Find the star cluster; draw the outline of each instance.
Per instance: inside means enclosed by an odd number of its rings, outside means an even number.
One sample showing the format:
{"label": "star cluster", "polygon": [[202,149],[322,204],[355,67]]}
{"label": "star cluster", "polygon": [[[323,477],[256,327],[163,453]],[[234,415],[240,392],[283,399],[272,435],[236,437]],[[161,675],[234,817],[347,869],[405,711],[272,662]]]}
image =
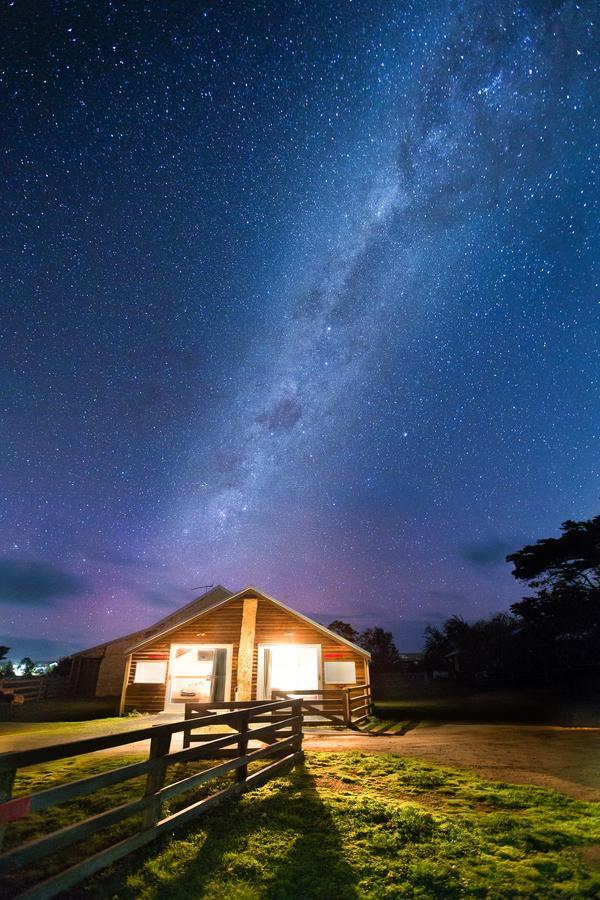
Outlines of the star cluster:
{"label": "star cluster", "polygon": [[392,629],[402,650],[419,648],[424,626],[458,612],[471,619],[508,606],[518,595],[503,557],[526,542],[555,531],[561,520],[597,513],[600,399],[596,97],[598,46],[592,3],[368,2],[364,0],[273,2],[34,2],[11,0],[0,10],[3,69],[2,323],[2,543],[0,561],[1,643],[47,658],[135,629],[191,599],[198,584],[257,585],[325,622],[343,617],[359,628],[378,623]]}

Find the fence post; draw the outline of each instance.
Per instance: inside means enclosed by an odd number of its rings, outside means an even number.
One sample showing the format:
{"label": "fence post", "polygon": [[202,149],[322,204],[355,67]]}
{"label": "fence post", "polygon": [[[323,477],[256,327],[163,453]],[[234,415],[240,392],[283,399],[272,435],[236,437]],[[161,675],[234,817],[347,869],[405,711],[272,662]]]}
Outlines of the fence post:
{"label": "fence post", "polygon": [[[150,771],[147,778],[144,797],[152,796],[158,792],[164,785],[167,763],[165,757],[169,752],[172,734],[170,733],[159,732],[151,738],[151,742],[149,758],[157,761],[157,766]],[[155,801],[143,812],[142,823],[142,828],[150,828],[158,822],[160,818],[162,804],[158,796]]]}
{"label": "fence post", "polygon": [[[16,774],[16,769],[11,769],[0,772],[0,804],[8,801],[11,799],[13,786]],[[0,852],[2,848],[4,836],[6,829],[6,823],[2,824],[0,819]]]}
{"label": "fence post", "polygon": [[294,723],[293,729],[294,739],[295,737],[292,747],[295,752],[301,752],[302,748],[303,736],[302,702],[302,699],[296,699],[291,702],[293,716],[298,717],[298,721]]}
{"label": "fence post", "polygon": [[[249,735],[249,728],[250,710],[241,714],[239,730],[240,734],[238,742],[238,754],[240,757],[246,755],[248,749]],[[248,771],[248,765],[242,765],[236,771],[236,782],[242,782],[247,779]]]}
{"label": "fence post", "polygon": [[344,724],[348,727],[351,723],[351,712],[349,688],[344,688],[346,689],[342,689],[343,693],[342,699],[343,701],[343,712]]}
{"label": "fence post", "polygon": [[[189,748],[191,742],[190,741],[191,728],[186,728],[183,732],[183,738],[182,745],[184,749]],[[185,706],[185,711],[184,718],[187,720],[193,716],[191,705],[186,703]]]}

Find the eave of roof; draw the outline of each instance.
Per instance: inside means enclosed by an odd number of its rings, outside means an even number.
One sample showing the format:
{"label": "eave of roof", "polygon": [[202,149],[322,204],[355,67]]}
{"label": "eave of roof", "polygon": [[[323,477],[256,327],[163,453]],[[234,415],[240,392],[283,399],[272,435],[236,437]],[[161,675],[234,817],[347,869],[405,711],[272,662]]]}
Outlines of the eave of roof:
{"label": "eave of roof", "polygon": [[362,648],[333,631],[269,595],[250,585],[240,591],[191,616],[187,619],[182,620],[165,630],[157,633],[124,651],[127,654],[132,653],[155,640],[165,636],[182,626],[216,609],[225,604],[244,597],[249,594],[270,601],[284,610],[309,624],[340,643],[344,644],[360,654],[370,660],[371,656],[370,652]]}

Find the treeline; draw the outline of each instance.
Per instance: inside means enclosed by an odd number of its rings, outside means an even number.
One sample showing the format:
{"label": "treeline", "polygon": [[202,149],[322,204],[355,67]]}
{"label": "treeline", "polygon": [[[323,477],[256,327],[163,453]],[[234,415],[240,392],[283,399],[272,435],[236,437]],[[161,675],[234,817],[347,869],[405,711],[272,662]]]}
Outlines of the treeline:
{"label": "treeline", "polygon": [[6,646],[0,646],[0,678],[27,677],[49,674],[56,671],[58,667],[58,663],[40,663],[35,661],[28,656],[22,658],[20,662],[15,666],[11,660],[5,659],[10,647]]}
{"label": "treeline", "polygon": [[442,671],[463,679],[497,678],[512,681],[554,677],[600,670],[600,515],[589,520],[579,521],[568,520],[561,525],[561,537],[543,539],[508,556],[507,561],[513,565],[512,573],[516,579],[527,584],[532,593],[510,607],[510,613],[501,613],[470,624],[457,615],[452,616],[440,627],[428,626],[423,664],[430,671]]}
{"label": "treeline", "polygon": [[362,632],[358,632],[349,624],[340,620],[335,620],[328,625],[329,629],[371,653],[371,668],[375,671],[381,671],[402,670],[406,667],[410,667],[411,663],[402,658],[394,642],[392,633],[380,627],[369,628]]}

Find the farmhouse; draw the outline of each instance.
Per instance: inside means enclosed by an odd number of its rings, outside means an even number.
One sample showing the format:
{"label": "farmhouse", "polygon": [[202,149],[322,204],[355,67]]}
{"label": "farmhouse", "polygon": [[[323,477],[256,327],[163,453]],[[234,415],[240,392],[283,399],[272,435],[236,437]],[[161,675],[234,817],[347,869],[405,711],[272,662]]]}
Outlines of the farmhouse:
{"label": "farmhouse", "polygon": [[270,699],[273,691],[312,691],[335,690],[369,684],[370,653],[252,586],[234,594],[219,586],[149,628],[89,649],[74,656],[71,673],[72,693],[102,696],[121,696],[120,712],[134,710],[145,712],[182,712],[186,703],[208,701],[241,701]]}

